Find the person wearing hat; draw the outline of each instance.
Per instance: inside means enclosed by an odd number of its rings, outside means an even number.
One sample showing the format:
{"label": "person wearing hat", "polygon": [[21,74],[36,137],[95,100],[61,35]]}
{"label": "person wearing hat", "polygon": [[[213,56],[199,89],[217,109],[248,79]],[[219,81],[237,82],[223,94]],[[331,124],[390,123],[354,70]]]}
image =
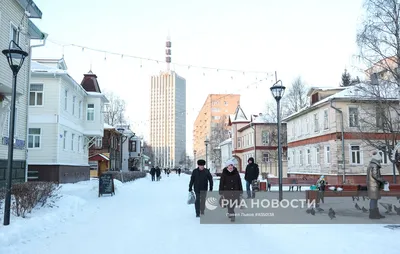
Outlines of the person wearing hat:
{"label": "person wearing hat", "polygon": [[223,170],[220,180],[219,191],[220,196],[221,194],[220,202],[222,202],[222,199],[229,201],[227,207],[228,211],[228,215],[232,222],[236,221],[235,220],[235,211],[234,213],[235,204],[239,203],[242,195],[243,191],[242,183],[240,175],[236,167],[234,167],[234,163],[232,160],[228,160],[225,164],[227,166]]}
{"label": "person wearing hat", "polygon": [[253,181],[258,179],[259,175],[259,168],[258,164],[254,163],[254,158],[252,157],[251,156],[248,160],[248,164],[246,167],[245,175],[246,185],[247,197],[248,199],[253,198],[255,198],[255,193],[253,189],[251,190],[250,191],[250,186],[251,186]]}
{"label": "person wearing hat", "polygon": [[202,159],[197,161],[198,167],[192,171],[189,187],[189,192],[195,191],[196,197],[195,205],[196,217],[200,217],[200,214],[204,214],[206,198],[206,192],[209,186],[209,191],[213,191],[213,178],[209,170],[205,168],[206,161]]}
{"label": "person wearing hat", "polygon": [[370,208],[369,213],[370,211],[369,218],[372,219],[378,219],[385,218],[385,216],[381,215],[379,211],[378,204],[378,200],[381,196],[380,192],[386,182],[382,177],[380,171],[382,159],[380,155],[376,150],[372,154],[372,158],[367,169],[367,186],[368,196],[370,199]]}

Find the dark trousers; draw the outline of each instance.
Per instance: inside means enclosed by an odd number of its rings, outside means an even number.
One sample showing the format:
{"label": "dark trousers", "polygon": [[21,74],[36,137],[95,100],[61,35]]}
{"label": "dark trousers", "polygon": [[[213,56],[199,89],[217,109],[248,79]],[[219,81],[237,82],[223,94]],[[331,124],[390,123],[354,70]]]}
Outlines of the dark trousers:
{"label": "dark trousers", "polygon": [[370,209],[374,209],[378,208],[378,200],[376,199],[370,199]]}
{"label": "dark trousers", "polygon": [[155,175],[151,175],[152,179],[152,181],[155,181]]}
{"label": "dark trousers", "polygon": [[201,193],[196,192],[195,195],[196,193],[195,207],[196,215],[200,215],[200,211],[202,213],[204,213],[205,208],[206,196],[206,192]]}

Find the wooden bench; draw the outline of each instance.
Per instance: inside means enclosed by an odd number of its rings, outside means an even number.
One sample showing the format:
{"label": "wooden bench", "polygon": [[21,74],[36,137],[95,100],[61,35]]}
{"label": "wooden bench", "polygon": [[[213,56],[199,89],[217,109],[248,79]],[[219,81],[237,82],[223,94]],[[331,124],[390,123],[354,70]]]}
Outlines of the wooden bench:
{"label": "wooden bench", "polygon": [[[343,189],[342,191],[333,191],[329,189],[330,185],[326,185],[325,191],[311,190],[306,190],[306,197],[307,203],[315,202],[315,204],[319,204],[322,199],[323,202],[325,197],[367,197],[368,195],[367,190],[360,190],[359,185],[339,185],[334,187],[339,187]],[[400,184],[394,184],[389,187],[390,191],[381,191],[381,196],[386,197],[400,197]]]}
{"label": "wooden bench", "polygon": [[[310,186],[315,184],[316,182],[316,180],[312,179],[308,179],[290,178],[283,178],[282,181],[282,185],[285,186],[289,186],[289,191],[294,191],[294,187],[298,187],[296,189],[296,191],[301,191],[301,187],[304,186]],[[279,185],[279,178],[268,178],[267,180],[269,184],[268,187],[269,192],[271,187],[271,186],[275,186]]]}

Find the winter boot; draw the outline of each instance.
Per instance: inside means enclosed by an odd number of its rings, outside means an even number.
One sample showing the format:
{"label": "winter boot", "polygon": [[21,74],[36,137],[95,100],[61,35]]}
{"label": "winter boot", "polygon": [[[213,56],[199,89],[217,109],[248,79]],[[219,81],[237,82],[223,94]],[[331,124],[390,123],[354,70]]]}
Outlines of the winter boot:
{"label": "winter boot", "polygon": [[380,218],[376,216],[376,212],[375,209],[369,209],[369,218],[372,219],[378,219]]}
{"label": "winter boot", "polygon": [[234,222],[235,220],[235,215],[233,213],[230,217],[231,222]]}

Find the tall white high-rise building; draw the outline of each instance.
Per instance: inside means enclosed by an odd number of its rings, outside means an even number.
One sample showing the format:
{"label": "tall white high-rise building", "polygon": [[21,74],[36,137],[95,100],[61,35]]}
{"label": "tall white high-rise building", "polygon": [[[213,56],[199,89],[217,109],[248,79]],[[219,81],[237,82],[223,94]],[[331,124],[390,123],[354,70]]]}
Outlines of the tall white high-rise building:
{"label": "tall white high-rise building", "polygon": [[155,157],[155,165],[164,168],[171,168],[183,165],[186,155],[186,80],[175,72],[169,69],[169,65],[171,61],[171,43],[168,38],[166,45],[166,54],[167,70],[151,77],[150,106],[150,145],[152,146]]}

